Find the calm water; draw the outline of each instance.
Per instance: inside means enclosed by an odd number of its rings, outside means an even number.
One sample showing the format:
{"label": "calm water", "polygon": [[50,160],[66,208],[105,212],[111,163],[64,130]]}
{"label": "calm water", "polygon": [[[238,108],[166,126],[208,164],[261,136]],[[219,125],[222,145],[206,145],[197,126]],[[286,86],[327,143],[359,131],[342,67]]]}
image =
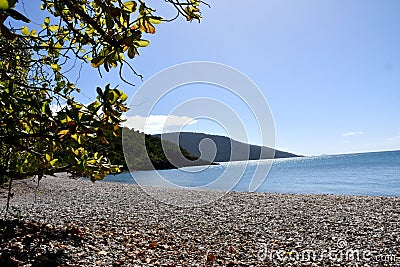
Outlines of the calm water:
{"label": "calm water", "polygon": [[[311,157],[273,160],[269,174],[256,191],[261,192],[294,193],[353,195],[400,196],[400,150],[390,152],[383,152],[356,154]],[[235,184],[233,191],[248,191],[249,185],[258,164],[266,169],[271,160],[224,163],[218,166],[194,167],[172,170],[152,171],[144,171],[120,174],[115,176],[108,176],[104,181],[115,182],[124,182],[133,183],[146,181],[147,185],[153,185],[160,186],[157,178],[160,174],[167,182],[161,186],[168,186],[168,182],[185,187],[199,187],[207,185],[229,169],[229,174],[218,184],[208,185],[207,189],[225,189],[225,184]],[[238,176],[238,184],[235,179],[228,178]]]}

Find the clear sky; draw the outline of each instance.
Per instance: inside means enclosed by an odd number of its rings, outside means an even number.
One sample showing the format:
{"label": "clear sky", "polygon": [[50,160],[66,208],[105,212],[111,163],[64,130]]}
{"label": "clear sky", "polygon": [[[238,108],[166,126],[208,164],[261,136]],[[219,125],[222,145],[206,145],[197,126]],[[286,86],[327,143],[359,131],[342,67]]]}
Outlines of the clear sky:
{"label": "clear sky", "polygon": [[[400,0],[352,0],[348,1],[332,0],[292,0],[236,1],[220,0],[209,2],[212,8],[202,7],[203,19],[201,23],[188,23],[182,18],[170,23],[159,24],[155,35],[145,37],[151,41],[149,46],[140,50],[141,55],[133,62],[133,66],[147,79],[167,67],[189,61],[213,61],[229,65],[241,71],[254,81],[262,91],[270,106],[274,118],[276,130],[276,148],[305,155],[331,154],[400,149]],[[83,88],[85,96],[80,96],[84,102],[94,97],[95,86],[103,86],[108,82],[121,87],[131,98],[142,82],[128,71],[124,72],[137,86],[132,87],[121,82],[116,73],[106,74],[102,80],[94,69],[84,68],[78,85]],[[208,85],[192,85],[191,89],[174,96],[167,97],[153,115],[166,115],[179,99],[183,100],[202,95],[225,101],[230,97]],[[224,134],[223,129],[209,123],[199,121],[188,126],[186,130]],[[162,16],[173,17],[173,9],[166,8],[163,0],[157,7]],[[251,132],[253,126],[249,123],[247,131]],[[35,0],[25,4],[31,6]],[[31,13],[33,9],[25,8]]]}

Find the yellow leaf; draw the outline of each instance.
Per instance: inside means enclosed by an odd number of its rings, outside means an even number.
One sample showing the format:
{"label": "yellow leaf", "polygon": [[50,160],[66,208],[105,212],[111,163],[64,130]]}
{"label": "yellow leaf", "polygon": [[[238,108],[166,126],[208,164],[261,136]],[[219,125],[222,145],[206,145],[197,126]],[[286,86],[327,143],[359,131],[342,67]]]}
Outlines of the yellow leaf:
{"label": "yellow leaf", "polygon": [[57,49],[61,49],[62,47],[63,46],[59,43],[57,43],[53,46]]}
{"label": "yellow leaf", "polygon": [[46,160],[49,161],[51,160],[51,156],[48,154],[46,154]]}
{"label": "yellow leaf", "polygon": [[46,17],[44,20],[44,24],[47,25],[50,23],[50,17]]}
{"label": "yellow leaf", "polygon": [[64,124],[72,121],[72,119],[67,115],[65,119],[61,120],[61,123]]}
{"label": "yellow leaf", "polygon": [[140,30],[145,32],[147,33],[154,34],[155,32],[155,27],[147,20],[142,18],[140,21]]}
{"label": "yellow leaf", "polygon": [[128,12],[132,13],[136,10],[136,6],[137,6],[136,2],[132,1],[127,1],[129,2],[126,2],[122,5],[124,5],[124,10],[128,11]]}
{"label": "yellow leaf", "polygon": [[55,25],[51,25],[53,26],[49,26],[48,29],[53,32],[56,32],[59,28],[59,26]]}
{"label": "yellow leaf", "polygon": [[32,30],[29,35],[35,37],[37,37],[37,31],[36,30]]}
{"label": "yellow leaf", "polygon": [[6,10],[10,8],[9,5],[8,1],[6,0],[0,0],[0,10]]}
{"label": "yellow leaf", "polygon": [[151,43],[147,40],[141,40],[137,41],[134,41],[134,43],[135,45],[141,47],[145,47],[149,45],[147,44]]}
{"label": "yellow leaf", "polygon": [[128,97],[128,95],[124,93],[120,96],[120,100],[123,101],[125,101]]}
{"label": "yellow leaf", "polygon": [[[10,9],[14,7],[15,7],[16,2],[18,2],[18,0],[0,0],[0,10],[5,10]],[[25,18],[23,15],[17,12],[14,12],[14,17],[16,13],[17,18],[15,19],[21,20],[23,19],[20,19],[21,16]]]}
{"label": "yellow leaf", "polygon": [[21,33],[25,35],[29,35],[29,30],[27,26],[22,26],[21,31]]}
{"label": "yellow leaf", "polygon": [[72,104],[73,108],[78,109],[82,109],[83,108],[83,104],[77,103],[76,102]]}
{"label": "yellow leaf", "polygon": [[163,20],[163,18],[161,17],[151,17],[150,19],[149,17],[149,22],[153,24],[160,24]]}
{"label": "yellow leaf", "polygon": [[80,136],[76,135],[78,134],[75,134],[71,135],[71,138],[78,142],[78,144],[81,144],[81,141]]}
{"label": "yellow leaf", "polygon": [[59,65],[57,64],[52,64],[50,65],[53,70],[55,70],[59,71],[60,69]]}
{"label": "yellow leaf", "polygon": [[61,130],[58,134],[60,138],[64,138],[69,132],[68,128],[67,130]]}

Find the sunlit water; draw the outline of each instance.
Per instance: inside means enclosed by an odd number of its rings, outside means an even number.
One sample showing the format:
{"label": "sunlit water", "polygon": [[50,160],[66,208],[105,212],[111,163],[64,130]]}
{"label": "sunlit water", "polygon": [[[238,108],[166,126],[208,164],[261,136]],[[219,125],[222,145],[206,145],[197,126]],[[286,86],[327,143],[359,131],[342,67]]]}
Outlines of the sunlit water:
{"label": "sunlit water", "polygon": [[[390,152],[383,152],[356,154],[309,157],[273,160],[271,169],[264,181],[258,188],[256,192],[297,193],[326,194],[349,195],[400,196],[400,150]],[[139,181],[147,181],[149,185],[159,185],[155,178],[161,176],[170,183],[184,187],[195,188],[206,185],[216,179],[227,170],[228,163],[221,163],[221,166],[195,167],[171,170],[151,171],[141,171],[108,176],[104,181],[135,183],[135,179]],[[239,183],[232,182],[229,177],[223,180],[227,183],[235,185],[232,191],[249,191],[249,185],[258,164],[270,164],[269,159],[260,161],[232,162],[229,166],[231,173],[237,171],[237,175],[230,175],[240,178]],[[220,190],[221,186],[216,185],[207,188]]]}

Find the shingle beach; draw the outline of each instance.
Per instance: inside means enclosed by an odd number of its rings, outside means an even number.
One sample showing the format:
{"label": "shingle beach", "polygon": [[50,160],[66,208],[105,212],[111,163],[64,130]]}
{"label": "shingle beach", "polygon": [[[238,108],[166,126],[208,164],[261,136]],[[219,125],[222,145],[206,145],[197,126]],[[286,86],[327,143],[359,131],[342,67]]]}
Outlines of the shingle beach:
{"label": "shingle beach", "polygon": [[[400,266],[400,197],[335,196],[331,195],[299,195],[260,193],[242,193],[232,192],[207,205],[184,208],[163,203],[150,196],[137,185],[76,180],[60,175],[56,177],[44,177],[40,184],[40,194],[35,201],[35,182],[28,180],[15,183],[12,210],[17,219],[1,223],[1,266],[290,266]],[[212,199],[219,193],[211,191],[191,191],[161,188],[146,188],[154,195],[159,194],[208,199]],[[0,202],[3,208],[7,199],[3,197]],[[3,188],[2,196],[6,196]]]}

